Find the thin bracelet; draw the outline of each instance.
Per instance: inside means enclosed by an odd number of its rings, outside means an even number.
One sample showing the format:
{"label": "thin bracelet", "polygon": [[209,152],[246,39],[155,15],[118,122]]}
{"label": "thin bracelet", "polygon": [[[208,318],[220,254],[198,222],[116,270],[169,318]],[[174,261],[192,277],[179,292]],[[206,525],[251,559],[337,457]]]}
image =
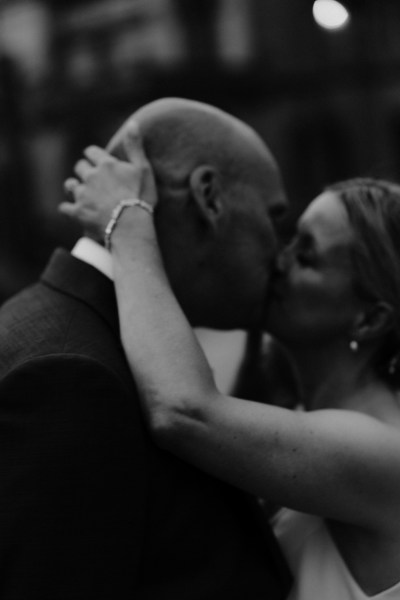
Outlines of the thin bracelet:
{"label": "thin bracelet", "polygon": [[114,229],[118,221],[118,220],[125,208],[130,207],[137,206],[143,209],[152,215],[154,211],[153,207],[148,203],[142,200],[138,199],[127,199],[119,202],[117,206],[112,211],[110,220],[107,225],[104,231],[104,240],[105,248],[110,251],[111,249],[111,236]]}

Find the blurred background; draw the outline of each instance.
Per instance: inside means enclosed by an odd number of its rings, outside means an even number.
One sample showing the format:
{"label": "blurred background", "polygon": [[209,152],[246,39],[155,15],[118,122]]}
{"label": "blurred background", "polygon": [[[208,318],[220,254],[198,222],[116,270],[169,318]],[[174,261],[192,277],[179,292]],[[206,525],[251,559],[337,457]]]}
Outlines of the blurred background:
{"label": "blurred background", "polygon": [[400,0],[344,0],[340,5],[332,0],[107,0],[0,0],[0,302],[37,277],[55,245],[72,246],[80,232],[57,212],[57,206],[63,198],[62,184],[84,147],[92,142],[103,146],[117,127],[139,106],[162,96],[181,96],[215,104],[252,125],[268,143],[279,162],[295,215],[329,182],[362,174],[400,180]]}

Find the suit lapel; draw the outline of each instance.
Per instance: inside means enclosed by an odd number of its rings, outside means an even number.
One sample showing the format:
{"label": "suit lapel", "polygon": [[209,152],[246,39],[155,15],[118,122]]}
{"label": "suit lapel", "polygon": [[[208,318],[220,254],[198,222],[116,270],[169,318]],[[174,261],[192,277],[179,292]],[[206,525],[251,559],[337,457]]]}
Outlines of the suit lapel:
{"label": "suit lapel", "polygon": [[66,250],[59,248],[53,254],[41,277],[41,282],[46,285],[62,293],[70,296],[86,304],[99,314],[118,335],[119,329],[119,324],[116,300],[113,282],[92,266],[74,257]]}

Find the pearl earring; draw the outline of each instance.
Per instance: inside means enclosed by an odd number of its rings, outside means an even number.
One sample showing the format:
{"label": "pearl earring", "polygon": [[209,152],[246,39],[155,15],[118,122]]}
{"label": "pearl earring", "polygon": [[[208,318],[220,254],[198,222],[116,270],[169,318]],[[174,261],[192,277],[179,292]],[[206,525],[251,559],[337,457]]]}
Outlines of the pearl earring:
{"label": "pearl earring", "polygon": [[356,340],[352,340],[349,345],[351,351],[355,353],[358,351],[359,347],[359,345],[357,341]]}

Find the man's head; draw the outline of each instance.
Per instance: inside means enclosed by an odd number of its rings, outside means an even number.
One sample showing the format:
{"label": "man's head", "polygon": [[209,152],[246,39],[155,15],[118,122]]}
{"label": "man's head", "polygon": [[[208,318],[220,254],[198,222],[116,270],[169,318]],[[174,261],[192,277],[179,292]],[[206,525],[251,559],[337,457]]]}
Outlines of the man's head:
{"label": "man's head", "polygon": [[[160,202],[155,216],[160,245],[171,284],[182,306],[193,325],[226,328],[246,327],[258,320],[261,315],[269,273],[270,262],[274,256],[276,243],[272,220],[287,207],[278,169],[273,157],[258,135],[249,127],[234,117],[216,108],[198,102],[172,98],[158,100],[141,108],[133,115],[139,124],[146,153],[154,170]],[[125,123],[108,144],[108,150],[117,157],[126,159],[123,142],[127,129]]]}

